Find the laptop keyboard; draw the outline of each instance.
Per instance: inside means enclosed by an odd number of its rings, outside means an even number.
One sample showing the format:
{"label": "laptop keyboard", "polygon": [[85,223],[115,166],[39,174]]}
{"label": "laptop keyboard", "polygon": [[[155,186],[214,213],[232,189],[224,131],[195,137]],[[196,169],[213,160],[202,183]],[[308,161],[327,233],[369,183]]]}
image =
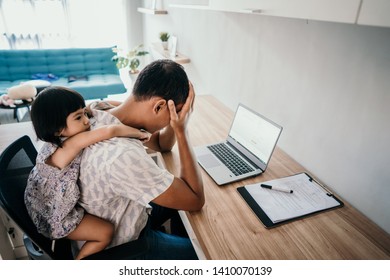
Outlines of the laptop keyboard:
{"label": "laptop keyboard", "polygon": [[219,143],[219,144],[212,145],[208,146],[208,147],[213,154],[222,162],[227,166],[229,170],[235,174],[236,176],[244,174],[249,172],[254,171],[254,169],[241,159],[238,155],[233,152],[223,143]]}

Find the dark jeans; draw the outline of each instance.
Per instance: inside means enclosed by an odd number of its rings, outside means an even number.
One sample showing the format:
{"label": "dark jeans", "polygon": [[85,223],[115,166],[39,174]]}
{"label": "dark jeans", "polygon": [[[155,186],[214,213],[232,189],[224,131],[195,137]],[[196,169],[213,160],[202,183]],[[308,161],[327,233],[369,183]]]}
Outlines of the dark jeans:
{"label": "dark jeans", "polygon": [[171,233],[178,236],[184,237],[188,237],[187,233],[179,215],[178,211],[174,209],[163,207],[153,203],[149,203],[153,208],[152,212],[150,216],[150,223],[151,229],[156,230],[163,231],[162,226],[166,221],[170,219],[170,223]]}
{"label": "dark jeans", "polygon": [[[181,259],[186,260],[193,260],[198,258],[192,245],[187,235],[178,213],[177,210],[164,207],[151,203],[153,209],[149,219],[148,224],[138,239],[146,239],[148,244],[148,250],[136,259],[153,260],[177,260]],[[172,234],[168,234],[164,232],[160,231],[163,223],[164,223],[169,219],[171,219],[171,230]]]}

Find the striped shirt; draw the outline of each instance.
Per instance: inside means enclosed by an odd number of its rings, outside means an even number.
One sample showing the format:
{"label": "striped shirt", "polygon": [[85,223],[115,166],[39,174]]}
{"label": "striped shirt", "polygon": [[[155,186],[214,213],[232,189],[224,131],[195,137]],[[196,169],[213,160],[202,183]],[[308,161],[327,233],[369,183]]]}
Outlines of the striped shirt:
{"label": "striped shirt", "polygon": [[[107,220],[115,225],[115,234],[110,246],[115,246],[138,238],[139,234],[145,226],[151,209],[149,202],[165,191],[173,182],[174,176],[164,169],[159,168],[151,157],[147,154],[143,145],[140,140],[121,137],[117,137],[100,142],[85,148],[82,157],[80,168],[80,189],[81,195],[79,203],[87,212]],[[91,120],[91,130],[104,125],[121,123],[114,116],[105,112],[93,110],[94,116]]]}

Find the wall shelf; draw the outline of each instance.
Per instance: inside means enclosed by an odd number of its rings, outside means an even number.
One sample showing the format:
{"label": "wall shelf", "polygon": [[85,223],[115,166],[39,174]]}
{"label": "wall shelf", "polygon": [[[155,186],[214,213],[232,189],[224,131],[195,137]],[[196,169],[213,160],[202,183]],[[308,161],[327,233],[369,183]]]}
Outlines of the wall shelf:
{"label": "wall shelf", "polygon": [[202,10],[212,11],[227,12],[241,13],[252,14],[261,14],[263,10],[259,9],[253,9],[247,8],[249,9],[230,10],[225,9],[225,10],[211,7],[206,5],[195,5],[177,4],[171,4],[170,7],[175,8],[187,9]]}
{"label": "wall shelf", "polygon": [[168,14],[168,11],[166,10],[151,9],[139,7],[137,10],[138,10],[138,12],[146,14],[159,15],[163,15]]}
{"label": "wall shelf", "polygon": [[171,4],[170,7],[177,8],[190,9],[207,10],[211,10],[209,6],[207,5],[195,5],[179,4]]}
{"label": "wall shelf", "polygon": [[161,44],[162,43],[152,43],[151,46],[151,50],[152,56],[156,59],[170,59],[180,64],[183,64],[190,63],[191,59],[187,57],[182,54],[177,52],[175,58],[172,58],[170,55],[169,50],[164,50]]}

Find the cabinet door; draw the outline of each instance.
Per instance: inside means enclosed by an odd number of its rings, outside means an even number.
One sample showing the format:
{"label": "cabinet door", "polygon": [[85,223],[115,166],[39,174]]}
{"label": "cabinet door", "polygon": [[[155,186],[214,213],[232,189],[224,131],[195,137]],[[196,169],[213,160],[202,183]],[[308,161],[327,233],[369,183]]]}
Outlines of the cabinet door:
{"label": "cabinet door", "polygon": [[211,9],[231,11],[242,12],[248,12],[253,11],[260,14],[266,15],[286,17],[317,20],[348,23],[356,23],[360,1],[362,0],[278,0],[242,0],[238,1],[230,0],[210,0],[209,5]]}
{"label": "cabinet door", "polygon": [[23,237],[23,233],[19,227],[15,224],[13,220],[8,217],[0,207],[0,222],[1,224],[1,220],[4,225],[6,229],[6,233],[13,250],[14,256],[17,259],[23,259],[27,258],[27,252],[24,246]]}
{"label": "cabinet door", "polygon": [[357,23],[359,24],[366,25],[381,26],[386,27],[390,27],[390,0],[363,0],[360,12]]}
{"label": "cabinet door", "polygon": [[3,223],[6,229],[10,241],[13,248],[18,248],[16,247],[24,246],[23,237],[23,233],[20,229],[13,221],[13,220],[8,217],[0,207],[0,216]]}

